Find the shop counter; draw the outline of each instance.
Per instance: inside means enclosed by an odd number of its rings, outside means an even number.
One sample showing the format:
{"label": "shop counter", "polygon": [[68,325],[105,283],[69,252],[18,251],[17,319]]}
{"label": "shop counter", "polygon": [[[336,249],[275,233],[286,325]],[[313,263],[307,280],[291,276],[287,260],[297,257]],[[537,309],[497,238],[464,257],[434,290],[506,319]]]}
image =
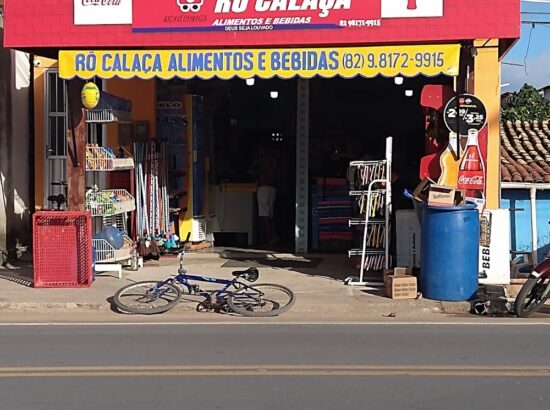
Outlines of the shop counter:
{"label": "shop counter", "polygon": [[214,215],[212,229],[215,238],[216,233],[224,233],[247,234],[247,243],[250,247],[254,242],[255,236],[255,224],[257,212],[256,195],[256,183],[224,183],[211,187],[209,196],[214,206],[215,217]]}

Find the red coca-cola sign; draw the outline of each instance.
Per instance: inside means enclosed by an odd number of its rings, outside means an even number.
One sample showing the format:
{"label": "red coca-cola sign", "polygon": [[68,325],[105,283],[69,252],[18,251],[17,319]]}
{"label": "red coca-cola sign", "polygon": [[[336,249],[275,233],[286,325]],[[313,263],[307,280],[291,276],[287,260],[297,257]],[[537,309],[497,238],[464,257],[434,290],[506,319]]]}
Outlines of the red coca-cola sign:
{"label": "red coca-cola sign", "polygon": [[462,189],[471,190],[483,190],[485,185],[485,177],[483,171],[461,171],[458,180],[458,188]]}

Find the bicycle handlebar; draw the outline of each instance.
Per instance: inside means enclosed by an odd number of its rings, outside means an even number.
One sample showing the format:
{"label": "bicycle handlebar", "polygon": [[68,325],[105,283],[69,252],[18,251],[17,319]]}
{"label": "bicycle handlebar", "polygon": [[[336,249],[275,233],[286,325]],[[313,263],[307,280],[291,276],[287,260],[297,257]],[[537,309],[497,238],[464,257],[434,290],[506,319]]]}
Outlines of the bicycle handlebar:
{"label": "bicycle handlebar", "polygon": [[185,254],[186,250],[186,246],[185,245],[190,242],[190,240],[191,232],[188,232],[188,233],[185,240],[183,244],[183,248],[179,254],[178,256],[179,264],[179,272],[183,272],[185,271],[183,267],[183,261]]}

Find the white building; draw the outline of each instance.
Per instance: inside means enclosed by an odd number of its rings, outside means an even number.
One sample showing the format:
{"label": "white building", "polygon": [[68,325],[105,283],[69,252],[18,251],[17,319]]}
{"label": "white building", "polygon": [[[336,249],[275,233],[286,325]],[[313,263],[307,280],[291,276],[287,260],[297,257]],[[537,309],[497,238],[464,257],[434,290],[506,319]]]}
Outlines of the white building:
{"label": "white building", "polygon": [[31,78],[31,68],[28,54],[4,48],[3,43],[4,24],[3,15],[3,6],[4,0],[0,0],[0,263],[5,262],[8,254],[14,258],[18,252],[31,244],[30,209],[30,183],[33,172],[32,164],[30,108]]}
{"label": "white building", "polygon": [[550,85],[547,85],[539,89],[539,91],[543,97],[550,101]]}

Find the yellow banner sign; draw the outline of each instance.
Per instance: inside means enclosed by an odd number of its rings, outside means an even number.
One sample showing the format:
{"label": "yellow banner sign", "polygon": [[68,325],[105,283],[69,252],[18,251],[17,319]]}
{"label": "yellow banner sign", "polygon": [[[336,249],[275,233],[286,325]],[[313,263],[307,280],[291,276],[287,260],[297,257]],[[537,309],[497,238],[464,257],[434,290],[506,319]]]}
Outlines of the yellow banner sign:
{"label": "yellow banner sign", "polygon": [[61,78],[68,79],[75,77],[86,79],[97,77],[107,79],[115,77],[126,79],[136,77],[144,79],[158,78],[169,79],[176,77],[183,79],[199,78],[210,79],[216,77],[222,79],[237,77],[244,79],[253,77],[266,78],[278,77],[287,79],[297,76],[308,78],[319,76],[327,78],[338,76],[349,78],[360,76],[370,78],[380,74],[389,77],[399,75],[411,77],[421,74],[431,76],[442,74],[452,76],[458,75],[460,45],[421,45],[413,46],[355,47],[283,49],[229,49],[207,50],[127,50],[59,51],[59,70]]}

